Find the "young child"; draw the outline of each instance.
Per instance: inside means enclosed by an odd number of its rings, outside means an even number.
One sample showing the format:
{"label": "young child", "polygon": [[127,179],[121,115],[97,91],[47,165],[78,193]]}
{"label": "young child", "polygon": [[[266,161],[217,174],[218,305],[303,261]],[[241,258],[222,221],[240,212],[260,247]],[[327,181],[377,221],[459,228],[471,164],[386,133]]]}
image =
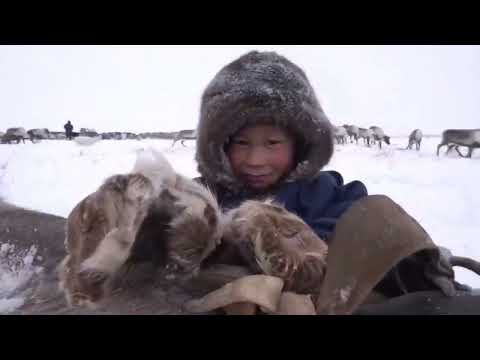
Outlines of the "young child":
{"label": "young child", "polygon": [[[394,209],[400,220],[413,223],[414,236],[426,234],[422,227],[387,197],[369,197],[365,185],[358,180],[345,184],[341,174],[335,171],[320,171],[331,159],[334,149],[332,126],[320,105],[305,73],[297,66],[285,58],[273,52],[259,52],[253,51],[232,62],[219,71],[203,93],[199,120],[196,158],[201,178],[197,179],[213,191],[224,210],[235,208],[246,200],[272,198],[305,221],[321,239],[330,244],[337,223],[356,201],[366,198],[367,202],[381,202],[383,207]],[[394,268],[377,284],[376,289],[386,296],[391,297],[414,291],[440,289],[451,296],[459,285],[454,280],[454,274],[450,265],[435,250],[434,255],[411,256]],[[242,263],[241,257],[237,257],[238,249],[233,249],[224,243],[209,259],[210,263]],[[352,237],[361,228],[370,227],[382,230],[388,226],[381,217],[371,214],[377,223],[363,224],[360,217],[351,229]],[[376,239],[366,239],[365,242],[374,243]]]}

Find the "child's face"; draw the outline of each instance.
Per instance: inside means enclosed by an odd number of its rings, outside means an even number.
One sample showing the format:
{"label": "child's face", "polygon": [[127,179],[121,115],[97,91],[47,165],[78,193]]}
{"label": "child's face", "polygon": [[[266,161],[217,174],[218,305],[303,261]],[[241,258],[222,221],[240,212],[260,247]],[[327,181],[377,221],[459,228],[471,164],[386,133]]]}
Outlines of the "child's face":
{"label": "child's face", "polygon": [[245,128],[236,133],[233,137],[227,153],[234,175],[242,181],[247,186],[252,189],[259,190],[265,190],[278,182],[281,178],[289,173],[295,165],[294,154],[295,145],[293,137],[284,129],[270,125],[258,125]]}

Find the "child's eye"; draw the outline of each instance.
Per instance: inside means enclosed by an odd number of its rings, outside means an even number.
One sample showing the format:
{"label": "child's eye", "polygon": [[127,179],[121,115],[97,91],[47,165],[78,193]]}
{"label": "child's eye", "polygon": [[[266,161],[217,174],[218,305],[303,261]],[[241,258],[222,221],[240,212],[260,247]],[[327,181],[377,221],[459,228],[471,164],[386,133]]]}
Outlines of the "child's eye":
{"label": "child's eye", "polygon": [[248,145],[248,141],[243,139],[234,139],[233,142],[233,144],[242,146],[246,146]]}
{"label": "child's eye", "polygon": [[267,144],[269,145],[267,146],[274,146],[282,143],[282,140],[274,139],[270,139],[272,140],[268,140]]}

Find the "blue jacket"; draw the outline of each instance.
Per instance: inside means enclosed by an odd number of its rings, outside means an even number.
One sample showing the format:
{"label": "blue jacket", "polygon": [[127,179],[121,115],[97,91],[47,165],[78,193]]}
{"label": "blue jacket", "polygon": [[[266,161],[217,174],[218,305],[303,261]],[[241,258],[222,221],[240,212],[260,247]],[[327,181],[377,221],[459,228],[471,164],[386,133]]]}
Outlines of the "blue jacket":
{"label": "blue jacket", "polygon": [[[294,213],[303,219],[320,237],[328,242],[334,230],[337,219],[357,200],[368,195],[367,189],[363,183],[359,181],[355,181],[345,184],[342,175],[335,171],[321,171],[318,176],[313,179],[288,182],[281,185],[273,195],[276,201],[282,204],[288,210]],[[233,194],[227,191],[213,187],[212,189],[216,195],[221,207],[225,209],[230,209],[240,205],[244,201],[251,198],[248,194]]]}
{"label": "blue jacket", "polygon": [[302,180],[290,183],[285,183],[276,195],[276,200],[283,204],[287,210],[296,214],[300,217],[323,239],[328,241],[334,230],[337,219],[357,200],[368,195],[367,189],[363,183],[359,181],[355,181],[345,184],[342,175],[335,171],[323,171],[319,176],[312,180]]}

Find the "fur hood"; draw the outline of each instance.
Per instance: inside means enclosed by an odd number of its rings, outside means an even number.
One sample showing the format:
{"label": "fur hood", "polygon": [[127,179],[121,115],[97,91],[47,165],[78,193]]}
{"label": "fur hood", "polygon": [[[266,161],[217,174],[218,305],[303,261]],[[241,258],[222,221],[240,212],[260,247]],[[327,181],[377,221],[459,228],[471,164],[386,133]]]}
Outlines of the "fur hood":
{"label": "fur hood", "polygon": [[232,135],[246,125],[261,124],[273,124],[285,127],[293,133],[297,141],[297,165],[286,181],[291,181],[314,176],[329,162],[333,152],[333,143],[332,126],[322,109],[310,84],[303,70],[285,58],[273,52],[262,52],[252,51],[229,64],[220,70],[204,91],[201,101],[200,117],[197,130],[197,145],[196,158],[199,172],[208,183],[219,184],[233,191],[241,190],[241,186],[234,178],[230,165],[224,150]]}

